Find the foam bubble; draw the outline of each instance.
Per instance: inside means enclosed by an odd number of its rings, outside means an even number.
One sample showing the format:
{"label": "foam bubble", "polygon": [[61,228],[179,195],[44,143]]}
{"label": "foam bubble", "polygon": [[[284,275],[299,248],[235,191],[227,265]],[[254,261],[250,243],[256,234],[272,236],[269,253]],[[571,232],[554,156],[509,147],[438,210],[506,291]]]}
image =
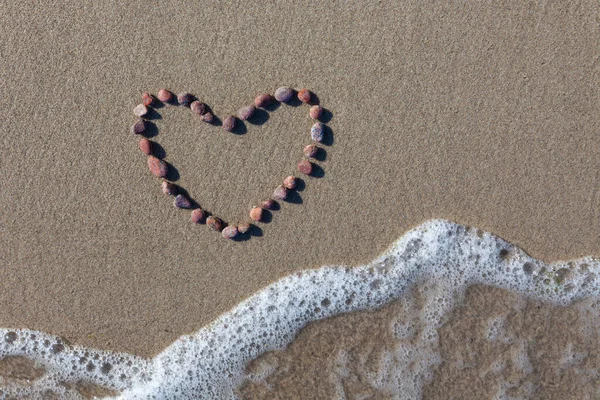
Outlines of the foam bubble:
{"label": "foam bubble", "polygon": [[[33,359],[45,368],[46,374],[25,388],[7,388],[4,393],[37,395],[51,389],[63,399],[78,395],[67,383],[85,381],[120,391],[119,399],[153,399],[184,398],[224,399],[236,398],[236,389],[243,382],[248,362],[265,352],[285,347],[308,322],[351,311],[377,308],[393,300],[402,298],[415,283],[419,283],[423,303],[419,321],[397,321],[394,326],[395,335],[403,343],[382,359],[380,371],[369,378],[372,384],[390,393],[403,393],[408,397],[419,397],[422,383],[432,377],[432,367],[441,362],[438,350],[438,330],[448,314],[462,298],[466,287],[478,283],[490,285],[526,294],[532,298],[566,305],[575,299],[600,296],[598,276],[600,265],[595,259],[587,258],[572,262],[547,264],[532,258],[513,245],[488,233],[443,220],[432,220],[406,233],[386,253],[367,265],[355,268],[326,266],[319,269],[295,273],[263,289],[196,333],[182,336],[154,358],[149,360],[122,353],[111,353],[70,345],[53,336],[27,330],[0,330],[0,357],[21,355]],[[492,340],[500,340],[502,336],[502,321],[491,319],[485,334]],[[529,363],[522,354],[516,354],[520,366],[527,370]],[[565,355],[565,364],[578,357],[567,351]],[[263,379],[270,371],[265,370],[250,379]],[[505,398],[504,388],[498,388],[498,398]],[[589,305],[590,312],[598,312],[595,306]]]}

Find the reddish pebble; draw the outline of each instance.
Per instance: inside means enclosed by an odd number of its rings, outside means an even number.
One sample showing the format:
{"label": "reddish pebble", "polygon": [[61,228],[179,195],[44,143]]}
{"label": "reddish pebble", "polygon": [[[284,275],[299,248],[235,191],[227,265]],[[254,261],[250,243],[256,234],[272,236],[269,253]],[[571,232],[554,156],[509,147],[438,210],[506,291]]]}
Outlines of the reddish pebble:
{"label": "reddish pebble", "polygon": [[147,162],[150,172],[155,176],[163,178],[167,176],[168,170],[168,165],[163,161],[153,156],[149,156]]}
{"label": "reddish pebble", "polygon": [[284,187],[291,190],[296,188],[297,183],[297,179],[293,176],[289,176],[284,179],[283,184]]}
{"label": "reddish pebble", "polygon": [[177,185],[167,181],[163,181],[161,185],[162,187],[163,194],[175,196],[178,192],[178,188]]}
{"label": "reddish pebble", "polygon": [[192,222],[197,224],[202,222],[205,218],[205,213],[202,209],[198,208],[196,209],[194,209],[191,213],[191,220]]}
{"label": "reddish pebble", "polygon": [[324,125],[320,122],[316,122],[311,128],[311,138],[316,141],[318,142],[322,142],[324,138],[325,129]]}
{"label": "reddish pebble", "polygon": [[311,100],[311,93],[309,90],[305,89],[302,89],[298,91],[298,95],[297,96],[300,101],[304,103],[309,103]]}
{"label": "reddish pebble", "polygon": [[298,170],[302,173],[306,175],[310,175],[312,172],[312,167],[313,169],[312,163],[311,163],[307,160],[302,160],[298,165]]}
{"label": "reddish pebble", "polygon": [[281,102],[287,103],[287,102],[291,101],[294,95],[294,90],[288,87],[279,87],[275,92],[275,99]]}
{"label": "reddish pebble", "polygon": [[142,152],[147,155],[151,155],[152,153],[152,142],[149,140],[145,138],[142,138],[139,143],[139,147]]}
{"label": "reddish pebble", "polygon": [[138,104],[133,110],[134,115],[141,117],[145,116],[148,112],[148,108],[143,104]]}
{"label": "reddish pebble", "polygon": [[223,222],[218,218],[213,216],[209,216],[206,220],[206,223],[209,228],[213,230],[218,231],[222,230],[223,226]]}
{"label": "reddish pebble", "polygon": [[186,196],[182,194],[178,194],[175,198],[173,203],[176,208],[184,208],[186,209],[191,208],[192,204],[189,198]]}
{"label": "reddish pebble", "polygon": [[190,105],[190,109],[195,113],[198,115],[201,115],[205,113],[206,111],[206,106],[205,104],[201,102],[196,100],[197,101],[193,101]]}
{"label": "reddish pebble", "polygon": [[154,101],[154,97],[149,93],[146,92],[142,94],[142,103],[146,106],[150,106]]}
{"label": "reddish pebble", "polygon": [[261,107],[263,108],[271,104],[275,101],[275,99],[272,95],[268,94],[264,94],[257,96],[254,101],[255,106],[257,107]]}
{"label": "reddish pebble", "polygon": [[184,106],[188,106],[192,103],[193,99],[193,97],[191,94],[187,93],[182,93],[177,95],[177,100],[180,105]]}
{"label": "reddish pebble", "polygon": [[146,129],[146,125],[144,120],[140,119],[134,124],[132,128],[132,132],[135,134],[140,134],[144,133]]}
{"label": "reddish pebble", "polygon": [[208,123],[212,123],[214,119],[214,117],[212,113],[208,112],[204,113],[206,114],[201,115],[201,120]]}
{"label": "reddish pebble", "polygon": [[274,198],[280,200],[285,200],[287,196],[287,189],[282,185],[281,185],[277,187],[274,192],[273,195]]}
{"label": "reddish pebble", "polygon": [[237,114],[240,119],[244,121],[245,120],[247,120],[253,116],[256,110],[256,109],[254,105],[249,105],[251,106],[246,106],[239,109]]}
{"label": "reddish pebble", "polygon": [[322,115],[323,111],[322,107],[318,105],[315,105],[311,107],[309,111],[309,114],[311,118],[316,120],[320,118]]}
{"label": "reddish pebble", "polygon": [[167,103],[172,101],[173,97],[173,93],[166,89],[160,89],[157,94],[157,98],[162,102]]}
{"label": "reddish pebble", "polygon": [[242,223],[237,226],[237,228],[239,233],[244,234],[248,232],[251,228],[251,225],[248,223]]}
{"label": "reddish pebble", "polygon": [[262,219],[263,209],[260,207],[253,207],[250,212],[250,218],[254,221],[259,221]]}
{"label": "reddish pebble", "polygon": [[235,117],[233,116],[227,116],[223,121],[223,127],[226,131],[231,132],[232,132],[235,127]]}
{"label": "reddish pebble", "polygon": [[269,210],[270,210],[274,209],[275,205],[275,202],[271,199],[270,199],[263,201],[261,204],[262,208]]}
{"label": "reddish pebble", "polygon": [[224,228],[222,232],[222,237],[229,239],[231,239],[235,238],[238,234],[238,230],[236,226],[228,226]]}
{"label": "reddish pebble", "polygon": [[311,144],[304,147],[304,151],[303,149],[305,155],[310,158],[315,158],[318,153],[319,149],[316,145]]}

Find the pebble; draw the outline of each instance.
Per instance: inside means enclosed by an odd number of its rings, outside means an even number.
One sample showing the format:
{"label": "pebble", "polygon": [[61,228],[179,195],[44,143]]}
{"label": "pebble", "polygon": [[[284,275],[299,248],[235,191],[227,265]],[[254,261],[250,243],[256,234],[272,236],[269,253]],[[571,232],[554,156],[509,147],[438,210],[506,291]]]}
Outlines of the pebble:
{"label": "pebble", "polygon": [[197,100],[195,101],[193,101],[190,105],[190,109],[195,113],[198,115],[200,115],[205,114],[206,110],[206,105],[203,103]]}
{"label": "pebble", "polygon": [[161,185],[163,193],[167,195],[171,195],[173,196],[177,195],[178,191],[179,191],[178,186],[172,183],[167,181],[163,181]]}
{"label": "pebble", "polygon": [[191,213],[191,221],[196,224],[201,223],[205,218],[205,211],[199,208],[195,208]]}
{"label": "pebble", "polygon": [[157,158],[153,156],[149,156],[147,162],[150,171],[154,176],[163,178],[167,176],[168,170],[168,166],[164,161]]}
{"label": "pebble", "polygon": [[316,141],[318,142],[322,142],[324,138],[325,127],[324,126],[321,122],[316,122],[311,128],[311,138]]}
{"label": "pebble", "polygon": [[288,87],[280,87],[275,91],[275,95],[274,96],[276,100],[282,102],[286,103],[292,100],[292,99],[294,95],[294,90]]}
{"label": "pebble", "polygon": [[192,103],[193,99],[193,97],[191,94],[187,93],[182,93],[177,95],[177,100],[180,105],[184,106],[188,106]]}
{"label": "pebble", "polygon": [[150,93],[146,92],[145,91],[142,95],[142,103],[146,106],[150,106],[154,102],[154,98]]}
{"label": "pebble", "polygon": [[135,116],[142,117],[148,114],[148,109],[144,104],[140,104],[135,107],[134,106],[133,112]]}
{"label": "pebble", "polygon": [[253,207],[250,212],[250,218],[254,221],[260,221],[262,218],[263,213],[263,209],[260,207]]}
{"label": "pebble", "polygon": [[209,228],[213,230],[218,231],[222,230],[223,226],[223,222],[218,218],[213,216],[209,216],[206,220],[206,223]]}
{"label": "pebble", "polygon": [[273,195],[274,198],[280,200],[285,200],[287,196],[287,189],[282,185],[281,185],[277,187],[274,192]]}
{"label": "pebble", "polygon": [[207,112],[206,113],[201,115],[201,120],[208,123],[212,123],[214,119],[213,113]]}
{"label": "pebble", "polygon": [[309,111],[309,114],[311,118],[316,120],[320,118],[321,117],[323,112],[323,108],[322,107],[318,105],[315,105],[311,107]]}
{"label": "pebble", "polygon": [[228,239],[232,239],[236,237],[238,234],[238,229],[237,227],[232,225],[233,226],[228,226],[223,229],[222,234],[223,237]]}
{"label": "pebble", "polygon": [[304,103],[309,103],[311,100],[311,93],[309,90],[305,89],[302,89],[298,91],[298,95],[297,95],[299,100]]}
{"label": "pebble", "polygon": [[306,156],[307,157],[311,158],[315,158],[318,153],[319,149],[316,145],[312,144],[305,146],[303,151]]}
{"label": "pebble", "polygon": [[275,101],[275,98],[270,94],[263,94],[258,96],[257,96],[254,101],[255,106],[263,108],[271,104]]}
{"label": "pebble", "polygon": [[152,153],[152,142],[149,140],[145,138],[142,138],[139,143],[139,147],[142,152],[147,155],[151,155]]}
{"label": "pebble", "polygon": [[253,116],[257,108],[253,105],[249,105],[251,106],[246,106],[239,109],[237,113],[238,117],[243,121],[247,120]]}
{"label": "pebble", "polygon": [[160,89],[157,94],[157,98],[162,102],[167,103],[172,101],[173,99],[173,93],[166,89]]}
{"label": "pebble", "polygon": [[192,207],[192,203],[188,197],[182,194],[178,194],[175,198],[173,203],[175,207],[179,208],[183,208],[187,209]]}
{"label": "pebble", "polygon": [[251,228],[251,224],[247,223],[242,223],[237,226],[237,228],[239,233],[244,234],[248,232]]}
{"label": "pebble", "polygon": [[140,119],[134,124],[132,128],[132,132],[135,134],[140,134],[144,133],[146,129],[146,125],[144,120]]}
{"label": "pebble", "polygon": [[298,165],[298,170],[302,173],[306,175],[310,175],[312,172],[312,167],[313,169],[312,163],[311,163],[307,160],[302,160]]}
{"label": "pebble", "polygon": [[223,127],[226,131],[231,132],[234,130],[235,126],[235,117],[230,115],[223,120]]}
{"label": "pebble", "polygon": [[266,199],[268,200],[264,200],[261,204],[262,208],[269,210],[270,210],[274,209],[275,205],[275,202],[271,199]]}
{"label": "pebble", "polygon": [[291,190],[295,189],[295,188],[297,184],[297,179],[293,176],[289,176],[284,179],[283,184],[284,187]]}

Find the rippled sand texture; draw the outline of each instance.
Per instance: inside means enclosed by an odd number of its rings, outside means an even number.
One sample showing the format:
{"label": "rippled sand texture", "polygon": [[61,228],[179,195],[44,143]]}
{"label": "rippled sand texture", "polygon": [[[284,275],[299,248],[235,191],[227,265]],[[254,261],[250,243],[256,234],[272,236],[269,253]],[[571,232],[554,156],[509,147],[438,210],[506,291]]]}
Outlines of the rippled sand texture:
{"label": "rippled sand texture", "polygon": [[[533,300],[510,291],[483,285],[474,285],[467,289],[464,301],[448,316],[439,330],[439,345],[434,348],[440,352],[441,362],[428,372],[422,395],[424,399],[480,399],[503,398],[552,399],[596,399],[600,394],[600,303],[597,299],[580,301],[570,306],[558,306]],[[422,333],[419,322],[421,307],[418,287],[406,297],[379,310],[356,312],[309,324],[286,350],[266,353],[251,363],[246,372],[252,377],[241,387],[240,394],[243,399],[305,399],[362,398],[390,399],[413,398],[409,393],[399,392],[395,386],[405,368],[412,369],[412,365],[400,365],[395,355],[406,347],[414,347]],[[410,327],[409,334],[398,330],[398,324]]]}

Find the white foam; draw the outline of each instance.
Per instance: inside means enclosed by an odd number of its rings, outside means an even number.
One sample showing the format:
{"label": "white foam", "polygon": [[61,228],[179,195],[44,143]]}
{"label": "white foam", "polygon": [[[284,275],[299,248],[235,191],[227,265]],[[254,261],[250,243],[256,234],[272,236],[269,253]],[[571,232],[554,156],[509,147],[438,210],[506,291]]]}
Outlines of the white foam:
{"label": "white foam", "polygon": [[[439,363],[437,328],[443,324],[445,317],[462,298],[466,287],[475,283],[492,285],[526,294],[535,299],[566,304],[577,298],[599,297],[600,292],[597,278],[600,268],[598,261],[589,257],[574,262],[547,264],[529,257],[521,250],[493,235],[443,220],[431,220],[406,233],[386,253],[367,265],[359,267],[325,267],[293,274],[265,288],[193,335],[182,336],[153,359],[147,360],[121,353],[115,354],[60,343],[58,354],[51,351],[52,346],[59,344],[59,339],[39,332],[19,330],[0,346],[0,357],[11,355],[26,355],[44,365],[48,374],[26,388],[27,393],[41,393],[48,388],[57,391],[65,398],[76,395],[57,383],[84,380],[123,391],[119,399],[178,399],[187,398],[224,399],[235,398],[236,389],[246,377],[244,371],[248,362],[267,351],[284,348],[306,323],[350,311],[377,308],[391,300],[401,298],[412,284],[425,282],[422,295],[425,303],[421,313],[420,332],[412,332],[409,324],[396,323],[395,330],[398,339],[419,335],[411,346],[405,343],[393,351],[396,363],[384,363],[380,373],[369,378],[374,386],[391,393],[397,398],[419,397],[423,382],[431,377],[431,367]],[[489,334],[491,339],[501,333],[492,323]],[[9,387],[3,392],[13,394],[17,390]],[[10,330],[4,329],[0,333],[6,337]],[[86,367],[89,362],[95,367],[91,370]]]}

